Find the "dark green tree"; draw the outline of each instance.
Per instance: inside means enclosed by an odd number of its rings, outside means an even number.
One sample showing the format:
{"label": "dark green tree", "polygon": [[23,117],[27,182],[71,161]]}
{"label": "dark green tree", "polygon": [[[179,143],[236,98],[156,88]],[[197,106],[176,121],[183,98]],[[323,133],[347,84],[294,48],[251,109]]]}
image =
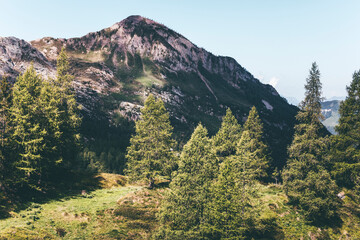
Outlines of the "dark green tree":
{"label": "dark green tree", "polygon": [[0,187],[3,191],[5,187],[5,180],[11,176],[12,176],[13,169],[11,168],[11,164],[10,160],[12,159],[9,154],[11,153],[9,146],[10,128],[9,124],[10,116],[10,109],[12,98],[12,92],[11,87],[6,77],[3,77],[0,83],[0,134],[1,138],[0,151]]}
{"label": "dark green tree", "polygon": [[223,161],[223,158],[233,155],[236,153],[236,148],[241,136],[241,127],[240,125],[233,114],[230,108],[228,108],[226,112],[226,114],[223,118],[222,122],[221,127],[218,132],[213,138],[214,150],[216,151],[216,155],[218,156],[221,161]]}
{"label": "dark green tree", "polygon": [[130,145],[127,150],[127,174],[134,180],[139,180],[145,178],[149,179],[149,188],[153,187],[155,177],[160,175],[170,177],[172,172],[176,167],[176,159],[173,150],[175,147],[176,143],[172,136],[173,127],[171,126],[168,113],[165,108],[163,101],[160,99],[156,100],[154,96],[151,93],[146,100],[144,106],[141,111],[141,119],[136,122],[136,127],[135,134],[130,140]]}
{"label": "dark green tree", "polygon": [[247,166],[250,176],[254,178],[258,179],[266,177],[269,166],[270,159],[269,154],[268,146],[264,143],[263,136],[264,135],[263,128],[263,124],[262,124],[256,109],[254,106],[250,111],[248,118],[244,125],[242,134],[238,145],[236,154],[241,157],[245,157],[249,161]]}
{"label": "dark green tree", "polygon": [[304,100],[301,104],[301,108],[296,117],[298,123],[295,127],[295,134],[292,143],[288,149],[289,155],[288,163],[282,173],[282,178],[284,183],[284,187],[287,194],[292,202],[299,205],[304,211],[304,213],[308,220],[315,222],[325,221],[335,216],[336,210],[339,204],[336,194],[337,187],[324,166],[325,156],[328,150],[328,139],[320,134],[322,126],[320,120],[322,116],[320,103],[321,99],[321,91],[320,74],[315,62],[313,64],[305,86],[306,92],[306,96]]}
{"label": "dark green tree", "polygon": [[355,186],[357,180],[360,176],[360,71],[353,73],[353,80],[347,88],[348,95],[344,101],[340,105],[339,112],[340,114],[339,123],[335,128],[338,134],[333,136],[331,158],[333,165],[332,174],[335,178],[338,184],[351,188]]}
{"label": "dark green tree", "polygon": [[159,215],[161,226],[157,236],[160,239],[202,239],[205,235],[203,226],[207,202],[210,201],[210,187],[212,182],[215,178],[218,171],[218,166],[217,159],[212,148],[211,140],[207,136],[208,132],[200,123],[192,134],[191,138],[184,147],[180,157],[179,168],[176,175],[170,185],[170,190],[162,203]]}
{"label": "dark green tree", "polygon": [[59,160],[64,165],[70,167],[77,154],[79,149],[79,139],[80,141],[79,129],[82,120],[79,114],[81,107],[77,104],[75,96],[75,91],[72,85],[74,78],[70,73],[69,60],[64,48],[62,48],[57,60],[57,75],[56,77],[50,86],[52,89],[51,93],[53,97],[49,99],[52,104],[57,104],[57,110],[51,114],[58,120],[57,125],[54,130],[59,132],[59,143],[57,147],[57,152],[60,157]]}
{"label": "dark green tree", "polygon": [[9,124],[9,110],[11,105],[12,99],[12,92],[10,84],[8,81],[6,77],[3,77],[0,83],[0,113],[1,119],[0,126],[1,142],[1,146],[4,147],[9,138],[8,134],[9,130],[8,122]]}

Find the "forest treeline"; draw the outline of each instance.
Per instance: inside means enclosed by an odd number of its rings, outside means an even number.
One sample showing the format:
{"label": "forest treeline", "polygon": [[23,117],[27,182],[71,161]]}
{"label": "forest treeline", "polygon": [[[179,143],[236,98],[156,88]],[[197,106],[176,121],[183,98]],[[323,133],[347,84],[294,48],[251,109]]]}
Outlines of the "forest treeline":
{"label": "forest treeline", "polygon": [[170,180],[170,188],[164,198],[158,215],[161,226],[156,234],[156,239],[237,239],[267,236],[276,230],[275,216],[261,217],[260,209],[254,203],[257,196],[257,187],[259,183],[269,183],[272,179],[276,182],[281,181],[291,204],[299,208],[308,222],[316,226],[331,225],[339,222],[338,210],[343,203],[337,195],[342,187],[352,189],[359,198],[359,191],[360,123],[359,119],[360,99],[360,72],[354,72],[351,84],[347,87],[348,97],[341,103],[339,124],[336,129],[339,135],[330,136],[321,123],[322,85],[320,81],[320,74],[317,64],[313,63],[305,85],[305,99],[301,102],[292,143],[288,148],[288,160],[284,170],[273,169],[268,146],[264,140],[263,126],[255,106],[250,110],[247,120],[242,127],[228,108],[217,134],[210,138],[206,129],[200,122],[189,139],[180,152],[174,151],[176,143],[172,136],[172,128],[163,102],[151,95],[146,99],[141,119],[137,121],[135,135],[131,138],[127,153],[127,175],[133,180],[148,179],[149,188],[154,187],[154,179],[166,177]]}
{"label": "forest treeline", "polygon": [[25,196],[33,191],[44,192],[48,184],[62,181],[66,172],[70,170],[74,163],[78,151],[80,136],[78,130],[82,121],[79,115],[79,106],[76,102],[74,89],[72,87],[73,76],[69,75],[69,63],[64,49],[60,52],[57,62],[57,71],[56,78],[44,80],[35,70],[32,65],[22,74],[17,78],[12,87],[4,76],[1,82],[0,89],[0,132],[1,138],[0,173],[0,180],[1,194]]}
{"label": "forest treeline", "polygon": [[[188,142],[180,149],[173,137],[173,130],[164,103],[151,94],[147,98],[141,112],[141,117],[135,124],[135,132],[126,153],[126,174],[131,181],[147,181],[150,189],[156,187],[156,182],[169,181],[169,188],[162,201],[158,217],[161,226],[155,235],[157,239],[239,239],[265,235],[276,228],[275,216],[259,217],[260,213],[253,200],[257,198],[257,187],[260,183],[281,182],[291,204],[299,207],[308,222],[316,225],[329,224],[338,220],[337,212],[342,203],[337,195],[342,187],[353,190],[359,197],[360,189],[360,114],[360,71],[353,74],[352,83],[347,87],[348,97],[341,103],[339,124],[336,128],[338,135],[330,136],[321,123],[322,86],[318,66],[313,63],[305,85],[305,99],[301,102],[292,143],[288,148],[288,161],[284,169],[273,168],[268,145],[264,139],[263,125],[256,108],[252,106],[245,124],[241,126],[229,108],[227,110],[219,130],[213,137],[209,137],[206,127],[199,123]],[[0,133],[1,137],[0,174],[1,196],[18,195],[24,192],[45,192],[50,185],[64,181],[67,173],[73,169],[78,163],[81,141],[79,130],[81,123],[80,108],[75,99],[75,93],[72,87],[73,76],[69,75],[69,62],[63,48],[57,61],[57,73],[55,78],[45,80],[36,72],[32,66],[19,76],[12,87],[4,77],[0,86]]]}

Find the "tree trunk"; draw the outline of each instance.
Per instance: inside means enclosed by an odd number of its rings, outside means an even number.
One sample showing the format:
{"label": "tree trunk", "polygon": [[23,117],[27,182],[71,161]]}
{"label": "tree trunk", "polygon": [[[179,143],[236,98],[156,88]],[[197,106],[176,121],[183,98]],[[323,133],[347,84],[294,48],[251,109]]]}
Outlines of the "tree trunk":
{"label": "tree trunk", "polygon": [[154,180],[151,176],[149,179],[149,186],[148,187],[149,189],[153,189],[154,187]]}

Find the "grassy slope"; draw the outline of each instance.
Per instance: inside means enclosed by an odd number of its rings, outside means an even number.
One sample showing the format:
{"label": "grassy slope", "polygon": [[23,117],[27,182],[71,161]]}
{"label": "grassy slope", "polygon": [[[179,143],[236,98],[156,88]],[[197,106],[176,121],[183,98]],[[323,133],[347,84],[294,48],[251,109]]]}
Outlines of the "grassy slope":
{"label": "grassy slope", "polygon": [[272,185],[266,186],[262,185],[258,186],[259,194],[255,204],[261,209],[261,218],[269,218],[269,216],[276,216],[277,231],[273,234],[273,239],[360,239],[360,206],[354,199],[353,193],[345,190],[346,197],[343,201],[343,205],[338,212],[341,220],[337,223],[325,223],[329,226],[315,226],[306,221],[301,211],[294,206],[288,204],[288,199],[281,186]]}
{"label": "grassy slope", "polygon": [[148,238],[151,230],[156,224],[151,223],[155,220],[155,209],[158,203],[158,197],[154,198],[152,192],[151,194],[139,186],[124,186],[116,185],[111,177],[116,174],[107,174],[106,179],[101,184],[104,188],[76,196],[68,197],[59,200],[55,200],[42,204],[32,203],[27,209],[16,212],[11,212],[12,217],[0,221],[0,239],[144,239]]}
{"label": "grassy slope", "polygon": [[[13,212],[11,218],[0,220],[0,239],[123,239],[148,239],[158,226],[156,215],[163,193],[165,189],[148,190],[138,186],[116,186],[109,181],[109,177],[114,176],[109,174],[106,181],[102,183],[103,189],[99,189],[89,193],[72,197],[66,197],[60,200],[56,200],[43,204],[33,204],[28,208],[19,212]],[[360,239],[360,210],[359,205],[355,203],[350,192],[346,192],[345,202],[339,213],[343,222],[336,227],[320,227],[313,226],[306,222],[300,210],[288,204],[288,199],[280,186],[272,185],[266,186],[258,185],[258,198],[254,200],[253,205],[260,209],[258,218],[265,219],[277,218],[270,228],[264,225],[264,232],[262,237],[258,236],[254,239]]]}

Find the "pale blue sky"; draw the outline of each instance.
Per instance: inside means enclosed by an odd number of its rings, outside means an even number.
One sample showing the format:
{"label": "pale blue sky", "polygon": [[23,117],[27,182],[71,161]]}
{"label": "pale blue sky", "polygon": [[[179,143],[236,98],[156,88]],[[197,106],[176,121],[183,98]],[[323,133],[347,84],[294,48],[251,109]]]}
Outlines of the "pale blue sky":
{"label": "pale blue sky", "polygon": [[282,96],[292,96],[302,100],[304,91],[303,86],[312,62],[317,61],[321,72],[324,94],[327,98],[346,95],[345,86],[350,83],[353,71],[360,69],[360,1],[356,0],[273,0],[250,0],[246,1],[236,0],[231,1],[173,0],[151,0],[104,1],[62,0],[52,1],[40,0],[36,1],[0,0],[0,36],[14,36],[27,40],[32,40],[47,36],[68,38],[81,36],[108,27],[130,15],[141,15],[159,22],[182,34],[197,45],[217,55],[224,55],[234,57],[240,64],[265,83],[273,83]]}

